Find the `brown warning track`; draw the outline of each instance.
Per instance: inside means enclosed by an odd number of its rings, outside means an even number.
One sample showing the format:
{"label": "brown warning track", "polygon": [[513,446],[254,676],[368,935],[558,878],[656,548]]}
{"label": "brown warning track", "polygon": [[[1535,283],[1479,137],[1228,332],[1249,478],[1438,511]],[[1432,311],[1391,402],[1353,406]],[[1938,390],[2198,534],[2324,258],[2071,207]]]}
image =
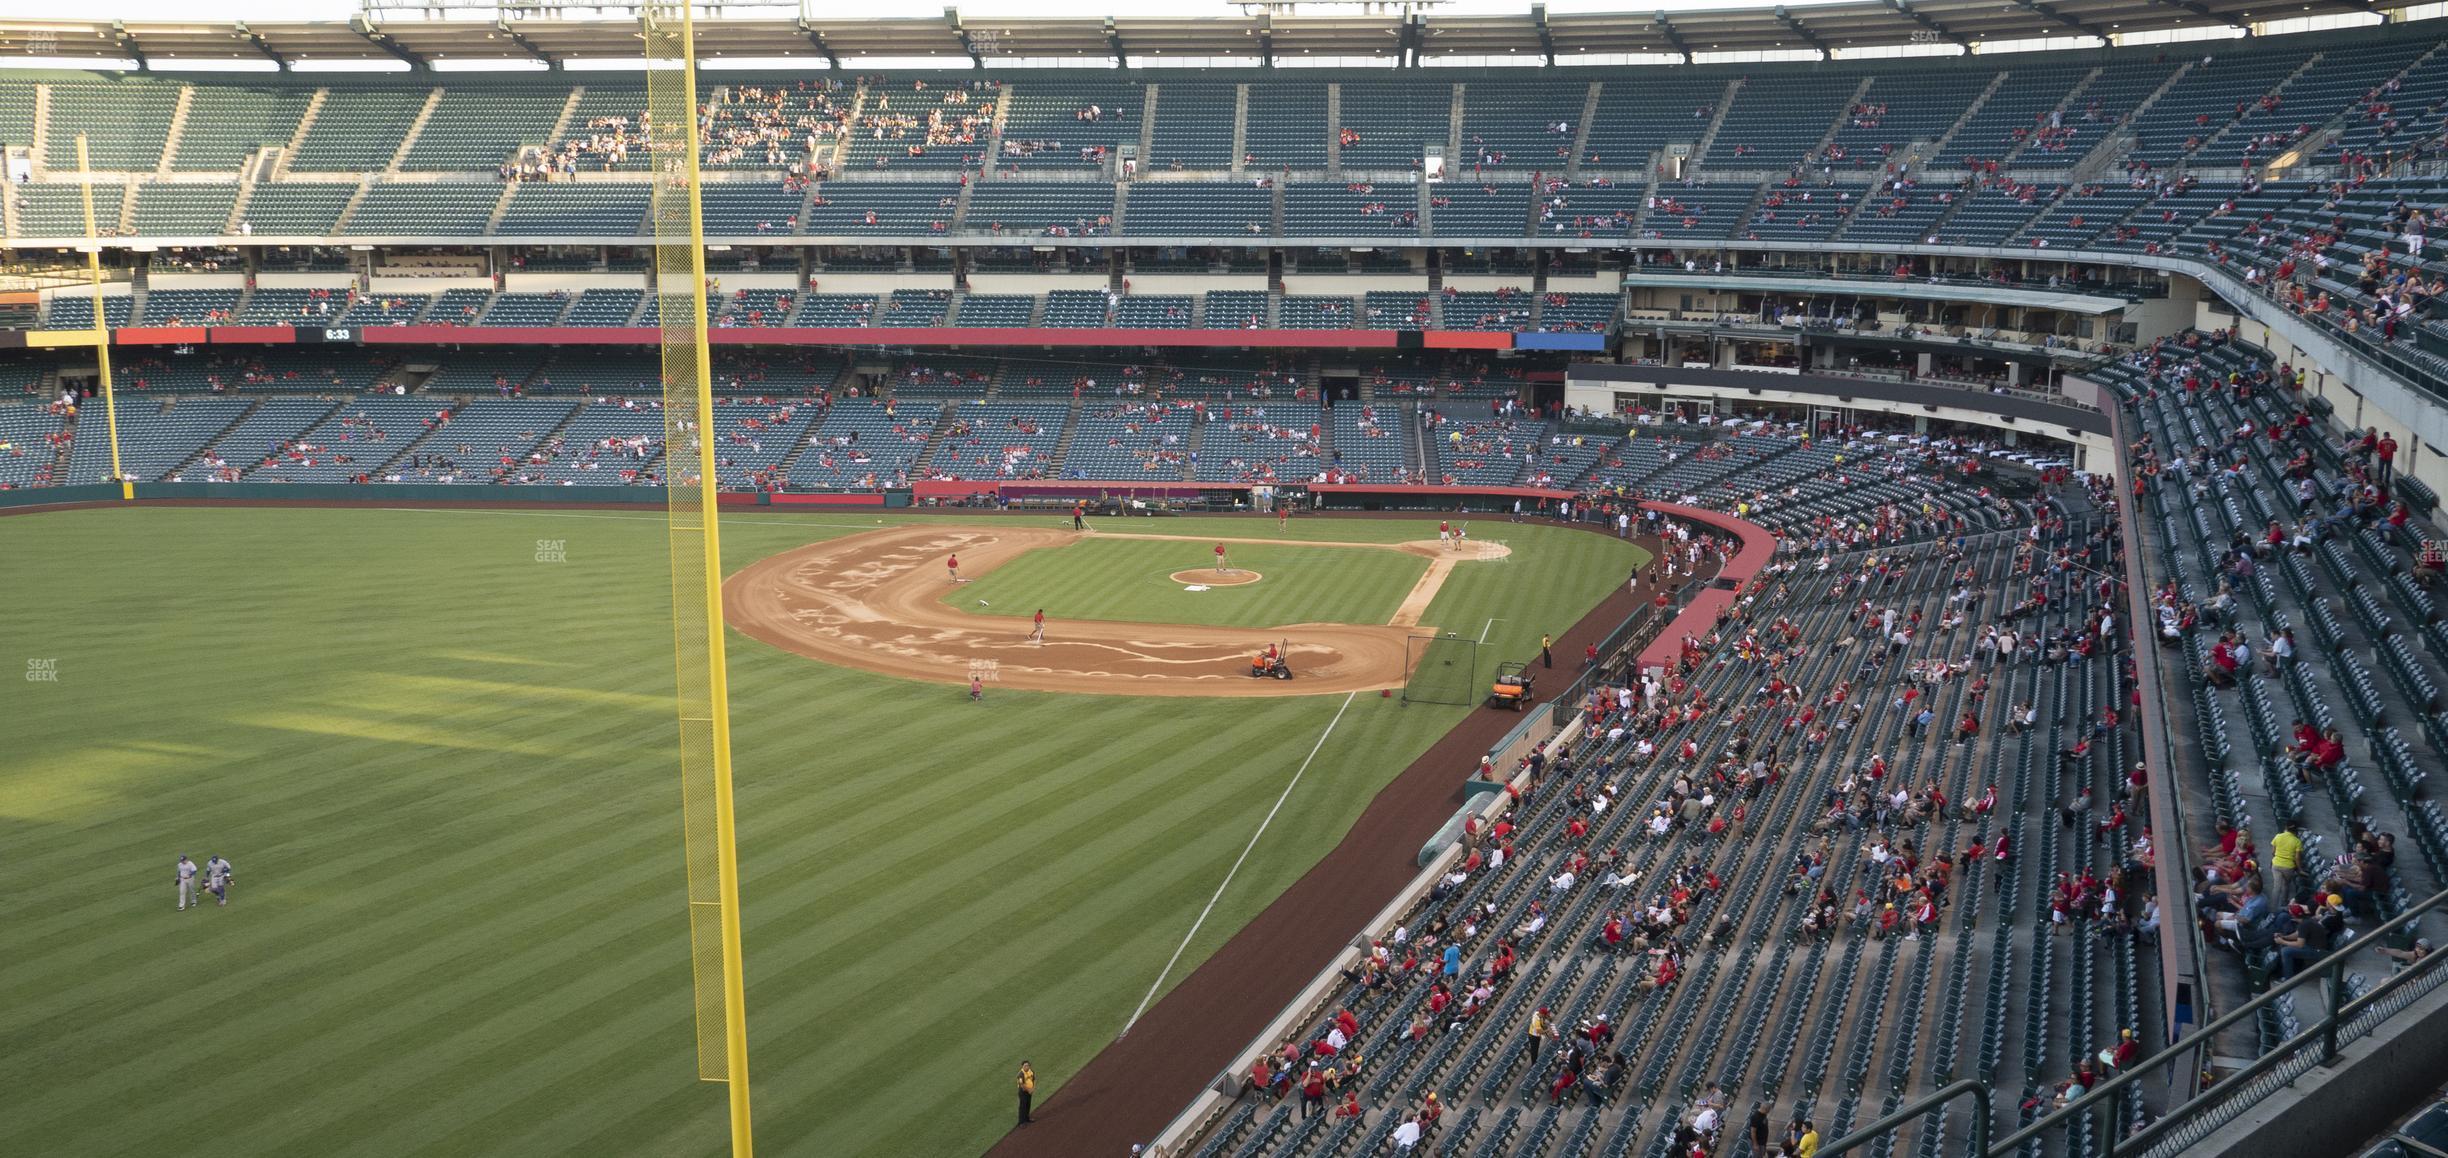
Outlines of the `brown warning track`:
{"label": "brown warning track", "polygon": [[[990,1158],[1064,1158],[1127,1154],[1130,1144],[1149,1141],[1198,1095],[1240,1048],[1249,1043],[1350,939],[1415,876],[1418,847],[1461,804],[1460,785],[1481,756],[1521,720],[1513,712],[1474,711],[1375,796],[1347,834],[1316,865],[1142,1016],[1127,1036],[1110,1044],[1035,1109],[1036,1124],[1011,1131],[989,1151]],[[1599,642],[1655,593],[1618,590],[1571,628],[1556,635],[1557,683],[1591,644]],[[1655,556],[1661,548],[1653,538],[1637,540]]]}
{"label": "brown warning track", "polygon": [[[1304,546],[1386,549],[1432,557],[1431,568],[1390,625],[1305,624],[1265,629],[1075,620],[1055,622],[1043,643],[1031,640],[1028,620],[971,614],[942,600],[955,587],[946,560],[957,556],[963,580],[983,575],[1031,550],[1060,549],[1089,537],[1210,540],[1199,536],[1109,534],[1098,536],[1041,527],[918,525],[855,534],[803,546],[750,564],[724,582],[725,620],[736,630],[777,647],[841,666],[942,683],[966,683],[976,671],[1003,687],[1075,693],[1201,696],[1269,696],[1343,693],[1401,687],[1407,676],[1410,627],[1459,559],[1495,558],[1504,548],[1490,543],[1470,555],[1439,551],[1435,543],[1370,544],[1236,539]],[[1281,640],[1295,680],[1251,679],[1249,663],[1258,649]]]}

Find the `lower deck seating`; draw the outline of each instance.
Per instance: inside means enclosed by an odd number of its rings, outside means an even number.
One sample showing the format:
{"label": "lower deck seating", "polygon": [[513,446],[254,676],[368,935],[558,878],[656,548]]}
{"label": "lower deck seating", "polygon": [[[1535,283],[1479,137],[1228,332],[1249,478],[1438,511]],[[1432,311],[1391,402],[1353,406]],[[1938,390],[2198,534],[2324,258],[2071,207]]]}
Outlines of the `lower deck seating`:
{"label": "lower deck seating", "polygon": [[1047,478],[1055,473],[1055,454],[1069,419],[1069,408],[1063,404],[991,402],[958,402],[940,426],[937,445],[926,462],[929,477],[962,480]]}
{"label": "lower deck seating", "polygon": [[787,484],[792,490],[869,490],[905,486],[941,415],[939,407],[929,404],[908,406],[870,399],[842,399],[833,404],[787,471]]}
{"label": "lower deck seating", "polygon": [[1297,402],[1269,402],[1261,404],[1223,404],[1210,407],[1201,445],[1194,463],[1194,477],[1203,481],[1265,483],[1309,481],[1326,469],[1322,415],[1317,404]]}
{"label": "lower deck seating", "polygon": [[1086,402],[1061,467],[1061,477],[1074,479],[1177,481],[1183,478],[1197,409],[1190,404],[1127,399]]}

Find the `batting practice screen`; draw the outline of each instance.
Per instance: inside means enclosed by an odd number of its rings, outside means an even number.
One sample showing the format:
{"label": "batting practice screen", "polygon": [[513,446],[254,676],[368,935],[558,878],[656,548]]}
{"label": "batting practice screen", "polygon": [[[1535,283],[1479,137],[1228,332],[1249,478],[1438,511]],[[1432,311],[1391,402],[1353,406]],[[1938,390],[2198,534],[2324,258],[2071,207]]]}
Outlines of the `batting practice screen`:
{"label": "batting practice screen", "polygon": [[1409,677],[1403,692],[1404,701],[1465,705],[1477,704],[1485,690],[1480,684],[1478,668],[1479,643],[1468,637],[1450,634],[1409,636],[1408,643]]}

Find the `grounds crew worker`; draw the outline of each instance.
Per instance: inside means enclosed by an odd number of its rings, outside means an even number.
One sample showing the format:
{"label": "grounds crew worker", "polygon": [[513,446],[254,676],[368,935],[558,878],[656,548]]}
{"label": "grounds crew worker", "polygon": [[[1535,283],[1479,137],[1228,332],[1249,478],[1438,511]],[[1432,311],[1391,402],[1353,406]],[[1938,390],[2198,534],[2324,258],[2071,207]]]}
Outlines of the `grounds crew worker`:
{"label": "grounds crew worker", "polygon": [[1018,1125],[1024,1125],[1032,1123],[1031,1109],[1035,1080],[1033,1069],[1029,1062],[1024,1060],[1021,1064],[1016,1083],[1018,1102]]}

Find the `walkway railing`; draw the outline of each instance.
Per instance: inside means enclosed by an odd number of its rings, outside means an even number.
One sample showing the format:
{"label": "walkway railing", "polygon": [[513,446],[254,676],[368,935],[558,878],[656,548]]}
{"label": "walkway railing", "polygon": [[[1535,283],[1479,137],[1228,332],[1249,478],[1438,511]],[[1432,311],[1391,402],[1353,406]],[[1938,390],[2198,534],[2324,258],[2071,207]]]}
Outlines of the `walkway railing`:
{"label": "walkway railing", "polygon": [[[2337,1059],[2342,1044],[2372,1035],[2395,1014],[2448,981],[2448,954],[2433,952],[2409,962],[2380,955],[2409,943],[2423,917],[2448,909],[2448,891],[2442,891],[2304,968],[2301,972],[2150,1057],[2136,1061],[2112,1077],[2000,1139],[1964,1151],[1976,1158],[1999,1158],[2088,1120],[2100,1131],[2096,1152],[2107,1155],[2169,1158],[2198,1143],[2309,1070]],[[2284,1037],[2278,1044],[2208,1088],[2199,1088],[2195,1042],[2266,1017],[2274,1020]],[[1920,1099],[1818,1151],[1828,1158],[1866,1146],[1938,1110],[1976,1086],[1983,1124],[1975,1128],[1974,1143],[1983,1142],[1995,1091],[1987,1082],[1967,1080]],[[2173,1104],[2145,1125],[2137,1112],[2110,1112],[2137,1104],[2127,1098],[2154,1089],[2167,1091]],[[2318,1000],[2318,1016],[2307,1020],[2296,1007],[2299,998]],[[2359,969],[2377,971],[2382,979],[2371,983]]]}

